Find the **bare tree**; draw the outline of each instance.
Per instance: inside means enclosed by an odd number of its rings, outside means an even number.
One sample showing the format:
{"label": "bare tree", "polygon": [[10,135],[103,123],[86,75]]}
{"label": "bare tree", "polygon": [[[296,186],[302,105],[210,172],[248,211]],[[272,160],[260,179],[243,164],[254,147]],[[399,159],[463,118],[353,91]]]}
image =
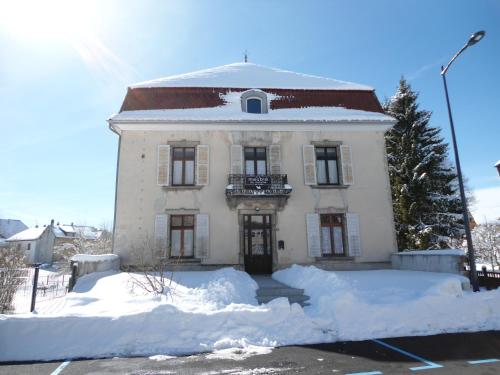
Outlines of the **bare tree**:
{"label": "bare tree", "polygon": [[132,252],[133,257],[136,261],[136,268],[140,275],[128,272],[134,281],[134,284],[146,291],[158,295],[171,294],[171,287],[173,276],[173,269],[167,273],[167,265],[172,265],[165,256],[160,244],[156,241],[149,237],[146,237],[137,245],[133,247]]}
{"label": "bare tree", "polygon": [[484,261],[490,264],[493,269],[497,268],[500,269],[500,224],[485,223],[478,226],[472,232],[475,249],[478,260]]}
{"label": "bare tree", "polygon": [[23,251],[15,247],[8,247],[6,248],[0,248],[0,313],[13,310],[12,304],[17,290],[23,283],[28,271],[25,264]]}

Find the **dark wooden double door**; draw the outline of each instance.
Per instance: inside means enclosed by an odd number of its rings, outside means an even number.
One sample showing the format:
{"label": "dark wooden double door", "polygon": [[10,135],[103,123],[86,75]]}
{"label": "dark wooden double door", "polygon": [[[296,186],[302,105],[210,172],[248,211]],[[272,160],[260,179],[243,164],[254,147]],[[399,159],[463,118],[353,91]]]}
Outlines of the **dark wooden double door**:
{"label": "dark wooden double door", "polygon": [[243,215],[243,238],[245,271],[251,274],[272,274],[272,258],[273,242],[272,215]]}

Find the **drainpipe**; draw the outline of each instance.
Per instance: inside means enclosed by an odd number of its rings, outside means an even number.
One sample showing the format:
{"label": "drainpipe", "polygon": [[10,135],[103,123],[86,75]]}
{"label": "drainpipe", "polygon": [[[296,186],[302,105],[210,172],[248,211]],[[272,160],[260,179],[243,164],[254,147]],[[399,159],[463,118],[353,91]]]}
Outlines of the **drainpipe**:
{"label": "drainpipe", "polygon": [[112,237],[112,253],[115,253],[115,239],[116,227],[117,205],[118,183],[119,170],[120,162],[121,140],[121,134],[115,129],[113,125],[112,120],[108,120],[108,125],[110,130],[115,133],[118,137],[118,144],[117,157],[116,166],[115,187],[114,210],[113,226]]}

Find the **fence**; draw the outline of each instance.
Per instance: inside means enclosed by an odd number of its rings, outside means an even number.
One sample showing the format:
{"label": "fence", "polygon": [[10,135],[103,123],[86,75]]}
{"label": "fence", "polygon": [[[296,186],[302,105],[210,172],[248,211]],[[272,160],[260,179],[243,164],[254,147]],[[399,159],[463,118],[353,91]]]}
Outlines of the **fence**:
{"label": "fence", "polygon": [[478,280],[480,286],[485,287],[489,290],[491,289],[495,289],[499,287],[500,287],[500,272],[496,271],[487,271],[486,267],[483,267],[481,271],[477,271]]}
{"label": "fence", "polygon": [[49,310],[56,300],[66,295],[70,280],[70,275],[63,273],[48,272],[36,266],[31,267],[12,269],[4,269],[0,270],[0,313],[7,313],[11,314],[20,313],[26,313],[41,309]]}

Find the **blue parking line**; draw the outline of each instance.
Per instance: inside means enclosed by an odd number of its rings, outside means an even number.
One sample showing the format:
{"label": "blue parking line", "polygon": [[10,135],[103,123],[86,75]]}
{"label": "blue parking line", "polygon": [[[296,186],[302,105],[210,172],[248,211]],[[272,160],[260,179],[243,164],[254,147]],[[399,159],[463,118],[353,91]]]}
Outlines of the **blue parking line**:
{"label": "blue parking line", "polygon": [[59,375],[65,367],[67,367],[71,361],[72,360],[67,360],[57,367],[50,375]]}
{"label": "blue parking line", "polygon": [[372,371],[370,372],[366,372],[350,373],[345,375],[379,375],[383,374],[382,372],[378,371]]}
{"label": "blue parking line", "polygon": [[396,347],[388,344],[380,340],[376,339],[375,339],[371,341],[373,341],[381,345],[400,353],[409,357],[417,360],[421,362],[426,363],[426,366],[422,366],[414,367],[410,368],[410,370],[415,371],[425,370],[437,368],[442,368],[443,366],[427,360],[403,350]]}
{"label": "blue parking line", "polygon": [[483,360],[478,360],[468,361],[469,364],[478,364],[491,363],[500,362],[500,360],[498,359],[485,359]]}

